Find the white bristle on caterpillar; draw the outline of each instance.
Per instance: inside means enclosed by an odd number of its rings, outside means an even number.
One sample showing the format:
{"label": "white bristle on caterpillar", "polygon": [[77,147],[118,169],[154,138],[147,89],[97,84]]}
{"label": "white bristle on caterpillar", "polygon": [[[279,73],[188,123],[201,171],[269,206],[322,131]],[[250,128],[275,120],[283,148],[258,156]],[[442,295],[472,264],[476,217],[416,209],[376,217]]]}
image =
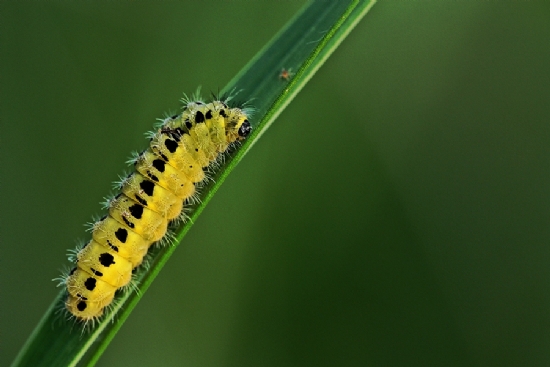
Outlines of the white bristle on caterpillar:
{"label": "white bristle on caterpillar", "polygon": [[147,133],[150,143],[148,149],[140,153],[133,153],[128,163],[135,167],[132,173],[121,176],[114,186],[119,193],[105,199],[104,204],[109,214],[87,225],[93,237],[88,243],[72,253],[71,257],[76,266],[68,273],[57,279],[67,288],[68,296],[64,304],[71,317],[93,325],[104,313],[105,309],[111,307],[116,291],[122,288],[137,288],[132,279],[132,270],[142,264],[150,246],[154,243],[164,244],[170,242],[174,235],[167,229],[170,222],[182,222],[186,217],[185,204],[200,202],[197,191],[206,181],[211,179],[209,174],[217,170],[225,152],[234,144],[246,138],[252,129],[248,119],[250,109],[228,106],[230,98],[205,103],[195,94],[190,98],[185,95],[183,113],[162,119],[152,132]]}

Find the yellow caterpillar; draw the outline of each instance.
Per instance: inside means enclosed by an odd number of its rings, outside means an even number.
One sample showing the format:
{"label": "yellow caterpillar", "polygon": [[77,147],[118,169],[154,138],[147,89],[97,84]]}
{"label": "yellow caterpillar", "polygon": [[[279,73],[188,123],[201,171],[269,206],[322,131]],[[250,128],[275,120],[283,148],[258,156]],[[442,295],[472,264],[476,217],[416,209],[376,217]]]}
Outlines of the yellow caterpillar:
{"label": "yellow caterpillar", "polygon": [[199,100],[191,102],[186,96],[184,109],[181,115],[166,118],[158,129],[150,134],[151,139],[149,148],[133,159],[135,171],[120,182],[120,193],[107,204],[109,214],[92,225],[92,240],[75,254],[76,266],[61,282],[67,287],[68,295],[65,303],[66,309],[77,319],[85,322],[97,320],[112,302],[116,291],[130,283],[133,269],[140,265],[151,244],[160,240],[166,235],[169,222],[183,218],[183,205],[193,199],[196,185],[205,179],[205,170],[214,164],[233,142],[245,139],[251,131],[246,109],[231,108],[227,105],[228,99],[206,103]]}

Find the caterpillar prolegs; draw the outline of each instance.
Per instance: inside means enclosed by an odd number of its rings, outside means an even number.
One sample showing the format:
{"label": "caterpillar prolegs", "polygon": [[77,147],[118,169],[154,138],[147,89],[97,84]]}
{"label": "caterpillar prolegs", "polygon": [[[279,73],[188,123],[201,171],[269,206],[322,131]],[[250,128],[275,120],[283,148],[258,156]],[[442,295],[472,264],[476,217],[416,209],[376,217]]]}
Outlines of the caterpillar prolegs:
{"label": "caterpillar prolegs", "polygon": [[92,240],[75,254],[76,266],[63,280],[68,292],[65,304],[67,310],[77,319],[85,322],[92,321],[100,317],[113,300],[116,291],[130,283],[133,269],[140,265],[150,246],[164,237],[167,232],[168,224],[184,215],[182,209],[185,204],[194,198],[196,186],[206,179],[206,173],[232,144],[247,137],[251,130],[247,108],[228,106],[229,98],[205,103],[199,100],[194,101],[184,98],[184,106],[182,114],[164,119],[156,131],[151,132],[149,148],[131,160],[136,170],[119,182],[120,193],[107,202],[108,214],[91,226]]}

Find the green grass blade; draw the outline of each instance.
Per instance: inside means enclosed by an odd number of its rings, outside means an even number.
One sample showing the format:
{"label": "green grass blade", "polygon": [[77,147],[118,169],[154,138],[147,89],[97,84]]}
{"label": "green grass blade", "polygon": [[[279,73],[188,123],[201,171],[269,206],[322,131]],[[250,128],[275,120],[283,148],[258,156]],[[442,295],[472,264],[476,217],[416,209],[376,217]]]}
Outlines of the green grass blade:
{"label": "green grass blade", "polygon": [[[223,166],[214,176],[215,181],[206,186],[201,197],[202,203],[192,207],[189,221],[176,229],[176,245],[180,242],[230,172],[277,117],[372,6],[376,0],[354,1],[313,1],[307,4],[242,70],[221,92],[239,91],[237,99],[250,102],[257,110],[250,120],[254,130],[250,137],[235,151],[231,153]],[[127,292],[117,297],[118,304],[107,317],[103,318],[91,332],[81,333],[81,328],[56,314],[56,310],[61,308],[66,293],[62,291],[48,310],[15,360],[13,366],[73,366],[84,360],[90,367],[95,363],[176,248],[175,245],[162,248],[153,248],[148,256],[150,265],[147,269],[143,267],[136,269],[136,277],[139,283],[140,292]],[[284,68],[295,73],[289,81],[279,79],[279,72]]]}

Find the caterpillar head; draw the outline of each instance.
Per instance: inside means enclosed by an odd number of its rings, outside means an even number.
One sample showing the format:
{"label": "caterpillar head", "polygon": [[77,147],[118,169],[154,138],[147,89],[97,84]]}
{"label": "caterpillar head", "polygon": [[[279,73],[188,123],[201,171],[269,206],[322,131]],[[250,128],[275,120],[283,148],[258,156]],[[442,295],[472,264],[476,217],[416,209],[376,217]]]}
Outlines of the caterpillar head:
{"label": "caterpillar head", "polygon": [[227,117],[226,134],[228,142],[233,142],[239,140],[244,140],[251,132],[252,128],[247,115],[244,111],[238,108],[234,108],[229,110]]}

